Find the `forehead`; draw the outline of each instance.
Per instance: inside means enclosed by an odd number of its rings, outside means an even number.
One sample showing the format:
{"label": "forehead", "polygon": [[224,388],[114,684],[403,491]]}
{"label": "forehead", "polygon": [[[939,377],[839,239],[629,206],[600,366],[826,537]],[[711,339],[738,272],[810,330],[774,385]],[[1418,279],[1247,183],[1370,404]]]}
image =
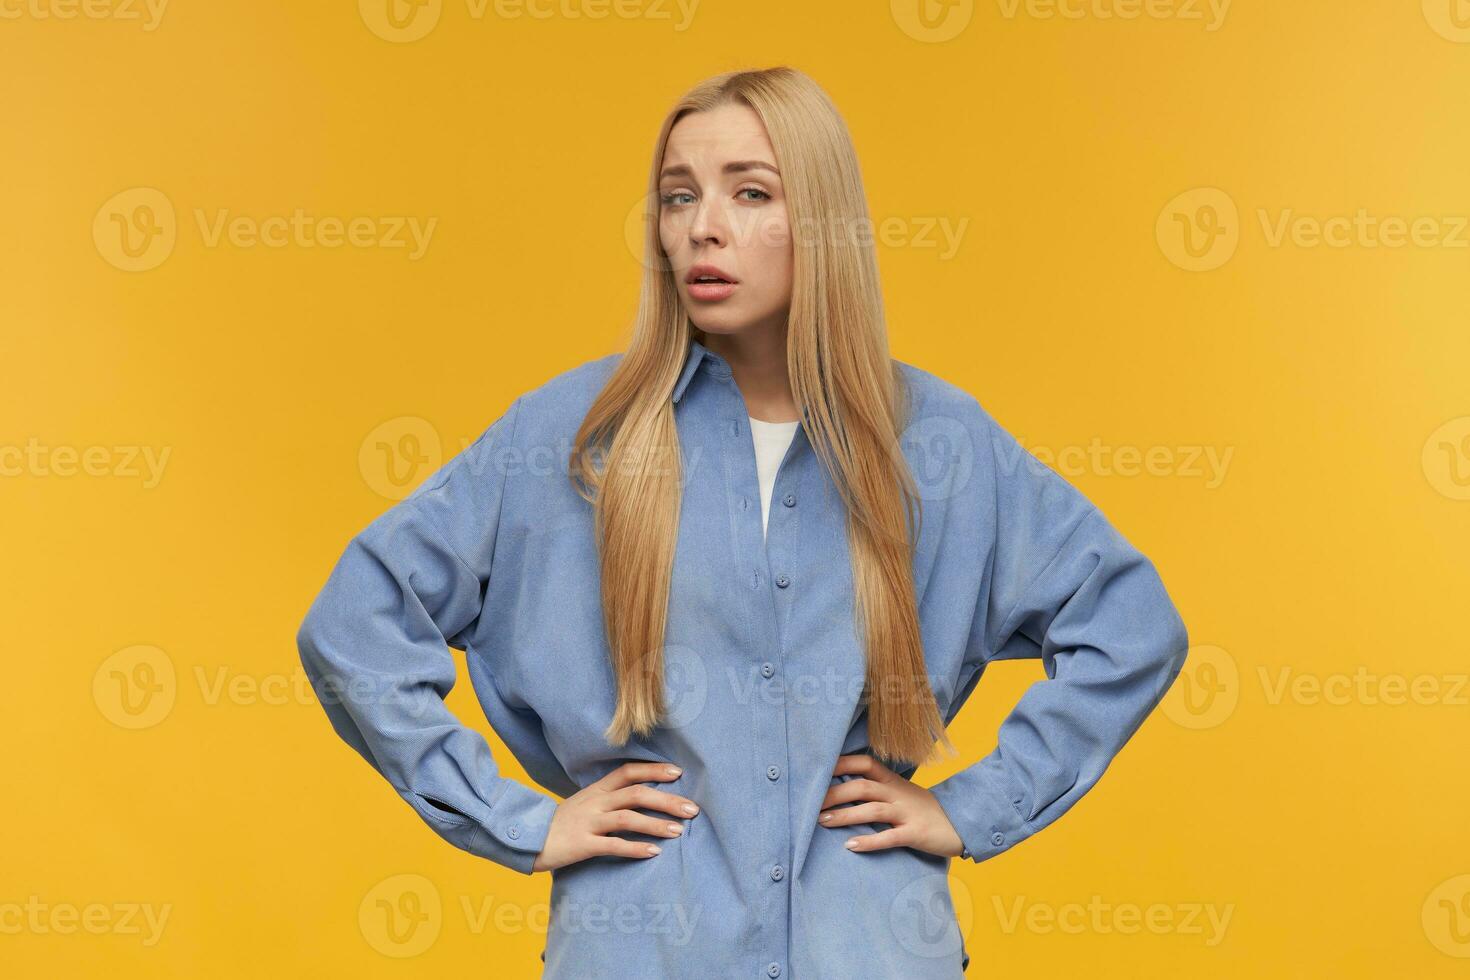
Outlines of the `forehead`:
{"label": "forehead", "polygon": [[774,162],[774,154],[763,123],[753,110],[742,104],[729,104],[709,110],[692,112],[681,118],[670,131],[663,162],[667,165],[682,163],[717,166],[726,160],[761,159]]}

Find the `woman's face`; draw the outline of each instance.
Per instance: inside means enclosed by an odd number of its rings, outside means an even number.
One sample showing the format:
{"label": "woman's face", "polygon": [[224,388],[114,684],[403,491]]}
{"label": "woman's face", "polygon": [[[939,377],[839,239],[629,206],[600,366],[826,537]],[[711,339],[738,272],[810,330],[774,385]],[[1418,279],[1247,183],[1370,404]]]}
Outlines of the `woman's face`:
{"label": "woman's face", "polygon": [[[689,113],[673,126],[666,145],[659,186],[660,207],[659,232],[680,295],[694,325],[707,333],[729,334],[784,325],[790,308],[793,262],[786,203],[774,153],[762,122],[752,109],[742,104]],[[705,284],[698,280],[708,277],[725,280]]]}

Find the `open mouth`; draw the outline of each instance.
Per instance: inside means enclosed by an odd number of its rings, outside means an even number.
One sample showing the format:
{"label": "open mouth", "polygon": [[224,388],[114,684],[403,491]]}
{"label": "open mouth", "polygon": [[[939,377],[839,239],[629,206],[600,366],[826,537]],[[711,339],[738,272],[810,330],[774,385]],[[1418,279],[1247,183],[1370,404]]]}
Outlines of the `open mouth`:
{"label": "open mouth", "polygon": [[736,291],[738,283],[714,274],[696,276],[687,280],[687,293],[689,298],[697,302],[719,302],[729,299]]}
{"label": "open mouth", "polygon": [[686,284],[692,286],[729,286],[738,284],[738,280],[726,275],[723,269],[711,263],[696,263],[686,270],[685,279]]}

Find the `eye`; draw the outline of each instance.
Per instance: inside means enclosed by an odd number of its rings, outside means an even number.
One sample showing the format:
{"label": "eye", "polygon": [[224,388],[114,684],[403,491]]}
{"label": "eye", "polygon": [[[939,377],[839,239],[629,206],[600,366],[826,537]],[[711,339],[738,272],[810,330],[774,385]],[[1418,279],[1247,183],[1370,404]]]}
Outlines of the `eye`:
{"label": "eye", "polygon": [[660,198],[661,202],[667,206],[677,206],[686,202],[679,199],[688,198],[692,199],[693,195],[682,191],[663,193]]}
{"label": "eye", "polygon": [[772,196],[759,187],[746,187],[740,189],[737,194],[753,193],[761,196],[754,199],[748,198],[745,200],[770,200]]}

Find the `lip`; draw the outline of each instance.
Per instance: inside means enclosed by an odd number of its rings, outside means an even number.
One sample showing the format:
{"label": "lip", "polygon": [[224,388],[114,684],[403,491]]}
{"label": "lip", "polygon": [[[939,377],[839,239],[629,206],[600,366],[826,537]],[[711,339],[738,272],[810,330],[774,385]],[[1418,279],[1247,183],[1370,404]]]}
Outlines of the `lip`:
{"label": "lip", "polygon": [[694,300],[710,302],[723,300],[729,298],[738,288],[736,283],[695,283],[688,286],[690,298]]}
{"label": "lip", "polygon": [[696,279],[703,276],[716,277],[724,280],[730,285],[738,284],[739,280],[730,274],[716,266],[702,263],[691,267],[686,274],[685,280],[686,284],[694,285]]}

